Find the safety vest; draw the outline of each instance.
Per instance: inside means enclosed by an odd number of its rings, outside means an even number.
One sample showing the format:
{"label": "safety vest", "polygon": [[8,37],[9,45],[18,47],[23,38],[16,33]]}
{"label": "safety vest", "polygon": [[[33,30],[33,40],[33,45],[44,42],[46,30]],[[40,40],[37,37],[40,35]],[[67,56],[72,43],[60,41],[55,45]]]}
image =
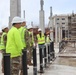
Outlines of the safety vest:
{"label": "safety vest", "polygon": [[46,43],[49,43],[50,41],[49,37],[47,35],[46,39]]}
{"label": "safety vest", "polygon": [[30,45],[31,47],[34,43],[34,40],[33,33],[29,31],[29,35],[33,37],[30,37]]}
{"label": "safety vest", "polygon": [[3,33],[1,37],[0,49],[1,50],[5,50],[6,48],[4,43],[5,41],[4,40],[4,36],[6,36],[8,34],[4,32]]}
{"label": "safety vest", "polygon": [[21,38],[22,44],[23,44],[23,48],[26,47],[26,43],[25,40],[24,35],[26,28],[22,27],[19,29],[19,30]]}
{"label": "safety vest", "polygon": [[38,42],[38,44],[44,44],[45,42],[45,38],[44,34],[40,35],[42,36],[40,37],[39,33],[37,36]]}

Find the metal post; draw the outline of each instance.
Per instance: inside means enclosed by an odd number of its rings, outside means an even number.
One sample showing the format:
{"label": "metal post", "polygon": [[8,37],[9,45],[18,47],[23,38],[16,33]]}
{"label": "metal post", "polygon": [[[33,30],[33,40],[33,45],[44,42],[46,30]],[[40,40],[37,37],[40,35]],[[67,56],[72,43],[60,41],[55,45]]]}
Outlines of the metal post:
{"label": "metal post", "polygon": [[40,62],[40,69],[39,73],[44,73],[43,68],[43,59],[42,52],[42,48],[39,48],[39,52]]}
{"label": "metal post", "polygon": [[22,63],[23,71],[23,75],[28,75],[27,68],[27,50],[25,49],[21,52],[23,52],[22,59]]}
{"label": "metal post", "polygon": [[10,54],[9,53],[5,53],[3,54],[4,66],[4,75],[11,75],[11,73],[10,68],[11,70],[10,63]]}
{"label": "metal post", "polygon": [[36,51],[36,47],[34,47],[33,50],[33,75],[37,75],[37,60]]}
{"label": "metal post", "polygon": [[54,42],[52,42],[52,49],[53,47],[52,51],[53,49],[52,53],[53,59],[55,58],[55,54],[54,47]]}
{"label": "metal post", "polygon": [[48,43],[48,63],[50,63],[50,47]]}
{"label": "metal post", "polygon": [[52,56],[53,49],[52,42],[50,42],[50,58],[51,62],[53,57]]}
{"label": "metal post", "polygon": [[47,57],[46,46],[44,49],[44,67],[47,68],[48,67],[47,64]]}

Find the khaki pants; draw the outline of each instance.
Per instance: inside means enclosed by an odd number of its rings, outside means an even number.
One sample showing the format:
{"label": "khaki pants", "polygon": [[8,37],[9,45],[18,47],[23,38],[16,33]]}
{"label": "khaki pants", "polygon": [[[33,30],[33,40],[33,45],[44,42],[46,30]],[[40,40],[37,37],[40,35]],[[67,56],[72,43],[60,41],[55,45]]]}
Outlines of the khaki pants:
{"label": "khaki pants", "polygon": [[32,46],[28,48],[27,55],[28,59],[27,57],[28,61],[28,64],[31,63],[32,54],[33,48]]}
{"label": "khaki pants", "polygon": [[19,75],[19,71],[21,67],[21,57],[19,56],[17,57],[11,58],[11,75]]}
{"label": "khaki pants", "polygon": [[1,60],[2,68],[2,73],[4,73],[4,64],[3,55],[5,52],[5,50],[1,50],[2,54],[2,62]]}

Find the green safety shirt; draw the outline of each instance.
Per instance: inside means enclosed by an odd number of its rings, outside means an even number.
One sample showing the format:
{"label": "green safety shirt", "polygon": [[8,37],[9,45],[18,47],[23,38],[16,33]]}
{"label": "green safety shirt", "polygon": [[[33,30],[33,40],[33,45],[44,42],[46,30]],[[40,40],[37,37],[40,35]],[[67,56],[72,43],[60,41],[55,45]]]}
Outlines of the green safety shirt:
{"label": "green safety shirt", "polygon": [[8,34],[4,32],[3,33],[1,37],[0,49],[1,50],[5,50],[6,48],[4,42],[4,36]]}
{"label": "green safety shirt", "polygon": [[19,56],[21,56],[22,52],[22,48],[23,48],[21,39],[19,31],[16,27],[12,27],[9,31],[7,35],[7,40],[6,49],[6,53],[10,53],[11,54],[11,58]]}
{"label": "green safety shirt", "polygon": [[45,42],[45,38],[44,34],[42,34],[41,38],[39,34],[37,35],[38,43],[39,44],[44,44]]}

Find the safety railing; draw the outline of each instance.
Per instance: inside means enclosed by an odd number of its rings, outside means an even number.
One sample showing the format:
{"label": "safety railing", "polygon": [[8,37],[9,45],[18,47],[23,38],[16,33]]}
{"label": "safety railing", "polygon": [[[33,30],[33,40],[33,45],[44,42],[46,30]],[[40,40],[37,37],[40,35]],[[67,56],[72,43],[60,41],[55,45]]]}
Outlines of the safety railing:
{"label": "safety railing", "polygon": [[[44,71],[44,68],[49,68],[48,64],[49,65],[50,62],[53,61],[54,58],[55,58],[55,52],[54,52],[54,42],[51,42],[45,46],[44,48],[45,49],[39,48],[39,61],[40,62],[39,65],[37,65],[37,53],[36,52],[37,50],[36,50],[36,47],[33,48],[33,75],[37,75],[37,73],[44,73],[45,71]],[[4,75],[11,75],[11,69],[10,66],[11,66],[10,55],[6,54],[3,57],[4,57]],[[23,49],[22,53],[24,54],[22,55],[22,70],[23,70],[23,75],[28,75],[28,70],[27,70],[27,50],[26,49]],[[39,72],[37,68],[37,66],[39,66]],[[48,47],[46,48],[46,47]],[[43,53],[45,53],[43,54]],[[43,56],[43,55],[45,55]],[[62,43],[61,44],[62,44]],[[43,50],[43,51],[42,50]],[[8,62],[8,63],[7,63]]]}

